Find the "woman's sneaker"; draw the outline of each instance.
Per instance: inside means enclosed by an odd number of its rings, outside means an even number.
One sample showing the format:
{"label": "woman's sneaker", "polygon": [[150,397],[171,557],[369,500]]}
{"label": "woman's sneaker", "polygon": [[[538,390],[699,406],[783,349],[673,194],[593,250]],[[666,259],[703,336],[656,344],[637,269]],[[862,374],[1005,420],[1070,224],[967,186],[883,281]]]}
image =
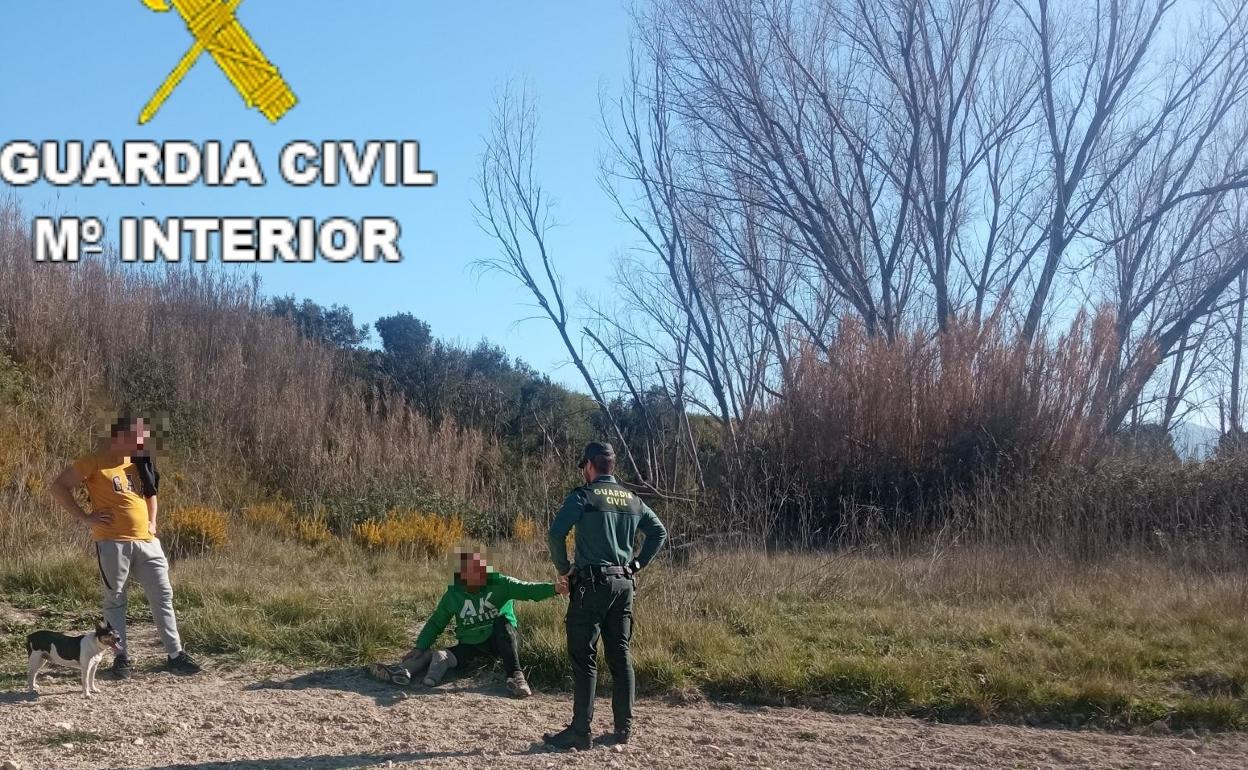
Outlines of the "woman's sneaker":
{"label": "woman's sneaker", "polygon": [[176,657],[169,658],[167,665],[170,670],[176,674],[189,675],[197,674],[202,671],[202,667],[184,650],[181,650]]}
{"label": "woman's sneaker", "polygon": [[532,691],[523,673],[518,671],[511,676],[507,678],[506,682],[508,690],[513,697],[520,698],[527,698],[532,695]]}

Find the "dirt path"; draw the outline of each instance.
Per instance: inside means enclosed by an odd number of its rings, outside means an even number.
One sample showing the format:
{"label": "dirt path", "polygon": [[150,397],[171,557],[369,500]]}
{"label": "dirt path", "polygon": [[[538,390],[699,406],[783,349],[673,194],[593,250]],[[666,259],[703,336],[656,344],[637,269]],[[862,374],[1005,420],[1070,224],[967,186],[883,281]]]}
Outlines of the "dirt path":
{"label": "dirt path", "polygon": [[[494,767],[523,768],[709,768],[812,767],[869,770],[900,768],[1244,768],[1248,763],[1248,736],[1152,737],[1000,727],[941,726],[910,720],[837,716],[800,710],[641,702],[635,743],[622,749],[598,747],[587,753],[549,754],[533,743],[543,730],[564,723],[570,710],[566,698],[544,694],[523,702],[507,699],[491,678],[453,682],[438,690],[401,690],[376,684],[354,670],[307,672],[217,671],[188,679],[143,669],[131,682],[100,681],[103,692],[86,704],[70,672],[48,679],[38,700],[19,692],[0,692],[0,762],[13,761],[23,770],[90,768],[183,768],[187,770],[219,770]],[[609,705],[601,700],[597,728],[609,727]]]}

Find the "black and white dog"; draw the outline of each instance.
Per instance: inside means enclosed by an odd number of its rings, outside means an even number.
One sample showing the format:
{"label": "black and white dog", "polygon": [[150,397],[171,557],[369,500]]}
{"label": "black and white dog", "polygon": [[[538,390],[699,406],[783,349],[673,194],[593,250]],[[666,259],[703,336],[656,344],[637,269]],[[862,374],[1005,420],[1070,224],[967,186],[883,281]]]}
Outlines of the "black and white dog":
{"label": "black and white dog", "polygon": [[40,692],[35,678],[47,662],[79,669],[85,697],[100,692],[96,686],[96,672],[106,651],[111,650],[116,654],[119,636],[109,623],[98,624],[93,632],[80,636],[70,636],[43,630],[30,634],[27,638],[26,648],[29,656],[28,679],[28,688],[33,694]]}

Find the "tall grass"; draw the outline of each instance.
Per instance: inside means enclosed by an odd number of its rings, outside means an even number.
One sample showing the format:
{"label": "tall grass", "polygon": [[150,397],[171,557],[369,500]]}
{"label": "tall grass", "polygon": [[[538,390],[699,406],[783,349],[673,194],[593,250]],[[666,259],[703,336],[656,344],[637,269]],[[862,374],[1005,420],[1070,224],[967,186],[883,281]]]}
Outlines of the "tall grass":
{"label": "tall grass", "polygon": [[1078,462],[1101,438],[1107,405],[1105,393],[1114,348],[1112,315],[1092,319],[1081,315],[1057,342],[1028,344],[1009,334],[1000,318],[977,325],[955,325],[937,338],[919,331],[892,339],[868,335],[859,324],[844,324],[826,356],[805,355],[789,398],[795,442],[809,446],[808,469],[815,472],[822,461],[879,473],[936,474],[954,481],[1000,463],[1025,464],[1033,467]]}
{"label": "tall grass", "polygon": [[755,460],[764,483],[755,485],[764,496],[787,501],[773,513],[779,521],[770,527],[843,543],[864,544],[878,541],[981,543],[1097,558],[1140,547],[1181,548],[1226,559],[1242,555],[1248,543],[1248,516],[1242,480],[1248,477],[1248,454],[1230,455],[1205,463],[1181,463],[1174,453],[1135,454],[1106,432],[1112,378],[1137,378],[1138,372],[1114,373],[1115,330],[1112,315],[1077,316],[1067,333],[1050,342],[1023,344],[997,318],[978,325],[956,324],[937,338],[918,333],[891,339],[868,335],[857,324],[844,325],[826,355],[806,354]]}
{"label": "tall grass", "polygon": [[[1248,729],[1248,575],[1241,570],[1213,573],[1181,562],[1125,556],[1095,565],[986,548],[962,548],[924,554],[856,553],[838,555],[723,551],[681,569],[661,559],[639,579],[634,646],[640,691],[649,695],[708,696],[755,703],[798,704],[839,711],[970,721],[1127,728],[1166,719],[1173,728]],[[174,577],[182,630],[190,648],[225,663],[273,661],[286,665],[343,666],[396,657],[408,647],[451,577],[452,560],[405,557],[390,551],[369,552],[340,538],[314,548],[271,537],[235,521],[238,531],[224,550],[175,564]],[[22,606],[86,621],[99,609],[95,583],[86,555],[69,549],[40,560],[25,558],[0,566],[0,588]],[[523,661],[534,682],[545,688],[566,688],[568,671],[561,599],[519,604]],[[492,550],[496,567],[526,580],[549,580],[552,572],[539,544],[508,543]],[[5,655],[2,668],[20,668],[17,655]],[[131,615],[146,615],[136,597]]]}

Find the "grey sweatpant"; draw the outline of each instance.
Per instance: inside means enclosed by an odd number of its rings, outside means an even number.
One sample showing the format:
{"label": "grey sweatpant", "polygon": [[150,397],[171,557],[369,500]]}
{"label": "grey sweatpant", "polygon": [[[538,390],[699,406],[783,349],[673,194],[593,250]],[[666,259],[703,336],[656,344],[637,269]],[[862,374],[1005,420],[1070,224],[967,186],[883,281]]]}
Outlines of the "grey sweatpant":
{"label": "grey sweatpant", "polygon": [[155,624],[169,657],[177,655],[182,649],[173,606],[173,595],[169,575],[168,563],[159,540],[154,538],[150,541],[96,541],[97,558],[103,583],[103,617],[120,635],[120,651],[127,652],[126,617],[128,579],[132,573],[138,578],[148,599]]}

